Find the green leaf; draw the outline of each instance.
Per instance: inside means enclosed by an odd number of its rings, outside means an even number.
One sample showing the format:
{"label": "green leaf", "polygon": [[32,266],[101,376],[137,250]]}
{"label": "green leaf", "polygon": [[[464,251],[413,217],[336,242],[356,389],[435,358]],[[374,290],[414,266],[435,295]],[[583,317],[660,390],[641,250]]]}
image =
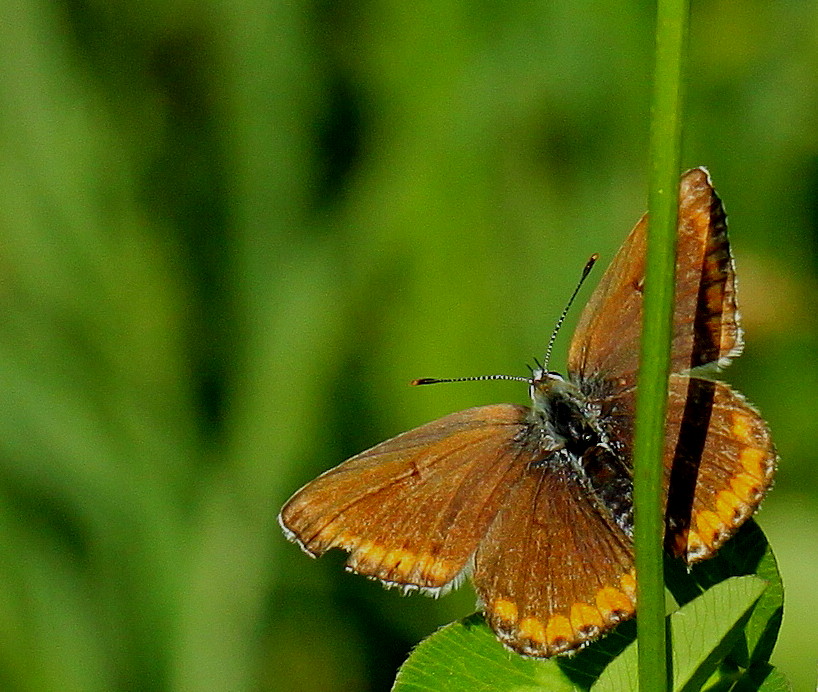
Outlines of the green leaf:
{"label": "green leaf", "polygon": [[792,687],[789,682],[782,673],[768,664],[761,664],[754,667],[744,672],[730,692],[792,692]]}
{"label": "green leaf", "polygon": [[457,691],[486,692],[500,689],[517,692],[544,690],[556,692],[569,692],[578,689],[561,669],[557,659],[542,661],[523,657],[503,647],[478,613],[446,626],[420,644],[400,669],[392,692],[453,692]]}
{"label": "green leaf", "polygon": [[689,570],[677,561],[668,561],[665,569],[667,586],[679,604],[684,604],[714,585],[730,577],[755,574],[767,582],[767,587],[755,606],[744,630],[744,637],[731,654],[731,659],[742,668],[767,661],[773,649],[780,626],[783,610],[783,585],[774,555],[763,533],[755,522],[751,520],[744,524],[734,537],[710,560],[695,565]]}
{"label": "green leaf", "polygon": [[[752,607],[760,597],[767,585],[762,579],[754,576],[730,578],[714,586],[670,616],[670,640],[673,657],[673,690],[697,690],[705,682],[742,634],[740,625],[745,622]],[[596,692],[615,692],[637,689],[636,668],[638,645],[634,643],[606,669],[592,689]]]}
{"label": "green leaf", "polygon": [[[784,678],[766,663],[780,624],[783,599],[782,584],[770,546],[754,521],[748,521],[714,558],[688,569],[682,562],[668,558],[665,570],[667,587],[682,608],[670,616],[676,679],[685,690],[699,689],[687,681],[692,680],[699,686],[712,674],[703,689],[713,692],[764,689]],[[472,692],[495,689],[526,690],[588,690],[600,678],[595,690],[635,690],[636,668],[635,621],[626,622],[574,655],[542,661],[520,657],[501,645],[478,613],[456,623],[446,626],[420,644],[400,670],[394,690],[468,690]],[[746,574],[761,577],[747,580]],[[787,686],[768,689],[787,690]],[[749,592],[746,602],[740,599]]]}

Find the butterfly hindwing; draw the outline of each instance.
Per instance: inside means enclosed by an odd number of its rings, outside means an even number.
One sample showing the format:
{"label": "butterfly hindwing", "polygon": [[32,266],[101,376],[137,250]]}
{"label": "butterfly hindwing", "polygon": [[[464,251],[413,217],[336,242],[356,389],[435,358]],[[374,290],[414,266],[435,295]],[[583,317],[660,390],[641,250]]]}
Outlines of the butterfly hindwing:
{"label": "butterfly hindwing", "polygon": [[527,465],[522,477],[510,491],[502,507],[477,551],[473,581],[490,626],[506,645],[524,655],[543,657],[574,650],[633,614],[635,607],[635,584],[630,542],[604,509],[594,502],[576,471],[568,461],[553,463]]}
{"label": "butterfly hindwing", "polygon": [[711,557],[758,508],[765,494],[770,488],[777,461],[777,456],[767,424],[745,398],[722,382],[672,374],[670,381],[665,460],[665,486],[667,494],[667,525],[666,544],[669,551],[691,563]]}
{"label": "butterfly hindwing", "polygon": [[[664,456],[667,530],[666,544],[669,551],[690,563],[710,557],[758,507],[764,495],[771,485],[777,458],[767,424],[746,400],[725,383],[709,379],[675,374],[670,376]],[[629,459],[635,415],[635,398],[629,389],[600,401],[604,416],[615,439]]]}

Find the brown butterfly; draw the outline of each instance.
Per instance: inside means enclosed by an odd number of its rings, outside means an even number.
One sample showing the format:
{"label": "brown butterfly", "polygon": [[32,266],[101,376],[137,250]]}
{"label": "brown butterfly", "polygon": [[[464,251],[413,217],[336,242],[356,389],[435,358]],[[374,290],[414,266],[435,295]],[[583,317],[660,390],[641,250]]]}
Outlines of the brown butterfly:
{"label": "brown butterfly", "polygon": [[[647,219],[643,216],[625,241],[584,310],[570,346],[567,379],[540,366],[528,381],[533,405],[496,404],[457,412],[392,438],[352,458],[307,484],[287,502],[278,517],[286,535],[314,557],[334,547],[349,551],[348,569],[391,585],[439,596],[471,575],[488,623],[502,642],[522,655],[542,657],[571,652],[635,613],[631,452],[642,310]],[[742,396],[711,376],[742,351],[734,272],[723,208],[703,167],[684,173],[680,188],[677,273],[665,446],[666,550],[690,563],[711,557],[759,505],[772,480],[777,458],[766,423]]]}

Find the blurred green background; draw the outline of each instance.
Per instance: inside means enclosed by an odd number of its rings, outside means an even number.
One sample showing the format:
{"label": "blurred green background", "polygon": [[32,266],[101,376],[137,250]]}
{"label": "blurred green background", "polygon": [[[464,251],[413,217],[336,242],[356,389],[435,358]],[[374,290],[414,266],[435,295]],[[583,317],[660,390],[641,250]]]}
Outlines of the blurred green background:
{"label": "blurred green background", "polygon": [[[312,561],[283,539],[275,519],[280,505],[301,484],[364,447],[445,413],[480,403],[527,400],[526,387],[506,382],[410,388],[413,377],[528,373],[524,364],[539,355],[588,255],[599,252],[605,265],[645,207],[653,5],[641,2],[336,2],[9,0],[0,4],[0,627],[0,690],[385,690],[411,646],[438,626],[474,610],[470,586],[443,599],[405,598],[343,571],[340,554]],[[813,689],[818,668],[818,626],[813,599],[818,581],[818,342],[816,291],[818,211],[818,14],[812,2],[693,2],[684,164],[709,166],[729,215],[748,347],[726,376],[765,412],[782,456],[777,485],[758,518],[778,557],[788,591],[784,625],[774,660],[799,689]],[[562,369],[575,310],[556,348],[553,366]]]}

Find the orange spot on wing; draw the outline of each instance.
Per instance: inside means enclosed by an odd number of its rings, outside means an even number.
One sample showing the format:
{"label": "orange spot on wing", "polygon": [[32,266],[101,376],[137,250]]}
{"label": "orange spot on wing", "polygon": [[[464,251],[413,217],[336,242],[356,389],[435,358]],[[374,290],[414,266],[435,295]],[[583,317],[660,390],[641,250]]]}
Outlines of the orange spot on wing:
{"label": "orange spot on wing", "polygon": [[752,440],[752,435],[753,429],[751,419],[747,416],[736,411],[734,411],[732,415],[732,426],[731,431],[734,436],[743,442],[748,443]]}
{"label": "orange spot on wing", "polygon": [[518,629],[518,633],[521,638],[525,638],[543,645],[546,640],[546,631],[542,623],[539,619],[532,617],[525,617],[520,623]]}
{"label": "orange spot on wing", "polygon": [[716,534],[721,532],[725,528],[718,515],[714,512],[706,510],[695,513],[695,518],[696,526],[700,535]]}
{"label": "orange spot on wing", "polygon": [[492,605],[492,611],[495,616],[504,621],[511,624],[515,624],[517,622],[518,614],[518,609],[515,603],[506,599],[496,599]]}
{"label": "orange spot on wing", "polygon": [[435,570],[435,559],[430,553],[422,553],[415,556],[412,566],[411,572],[420,575],[424,578],[430,578],[433,570]]}
{"label": "orange spot on wing", "polygon": [[576,638],[571,623],[568,618],[562,615],[553,615],[549,620],[545,630],[545,639],[551,646],[558,646],[563,642],[573,642]]}
{"label": "orange spot on wing", "polygon": [[728,525],[734,526],[737,520],[742,514],[740,507],[742,504],[741,500],[735,494],[729,490],[721,490],[716,496],[716,511],[721,521]]}
{"label": "orange spot on wing", "polygon": [[733,491],[742,503],[750,504],[756,501],[760,491],[758,487],[756,479],[746,474],[741,474],[730,480],[730,484]]}
{"label": "orange spot on wing", "polygon": [[597,608],[586,603],[574,603],[571,608],[570,617],[570,624],[573,630],[578,633],[586,632],[590,630],[596,632],[605,625],[602,616]]}
{"label": "orange spot on wing", "polygon": [[415,562],[416,554],[401,548],[399,549],[391,549],[382,557],[381,564],[384,569],[389,569],[396,570],[400,573],[404,573],[408,574]]}
{"label": "orange spot on wing", "polygon": [[448,560],[436,559],[432,556],[428,554],[428,566],[424,571],[424,575],[430,583],[438,584],[442,585],[447,583],[455,577],[459,570],[459,566]]}
{"label": "orange spot on wing", "polygon": [[687,551],[690,553],[697,554],[706,550],[706,545],[698,533],[690,529],[687,536]]}
{"label": "orange spot on wing", "polygon": [[636,598],[636,579],[634,573],[626,573],[620,579],[620,584],[624,593],[635,603]]}
{"label": "orange spot on wing", "polygon": [[763,468],[763,462],[766,456],[765,451],[755,448],[749,447],[742,450],[739,456],[740,463],[747,473],[757,479],[763,480],[766,475]]}
{"label": "orange spot on wing", "polygon": [[349,536],[343,545],[336,539],[335,544],[351,551],[347,564],[350,569],[359,573],[374,576],[387,582],[431,588],[439,588],[451,581],[456,575],[460,567],[451,561],[437,559],[429,553],[416,553],[404,548],[389,548],[371,541],[365,541]]}
{"label": "orange spot on wing", "polygon": [[[386,549],[382,546],[378,545],[371,541],[362,541],[357,546],[351,545],[350,548],[354,548],[354,552],[349,556],[348,565],[351,569],[365,573],[369,573],[380,566],[386,553]],[[348,546],[340,544],[336,540],[335,544],[345,548]]]}
{"label": "orange spot on wing", "polygon": [[596,599],[597,606],[603,617],[607,621],[616,621],[620,619],[624,616],[630,614],[634,611],[633,602],[624,592],[612,587],[606,587],[597,592]]}

